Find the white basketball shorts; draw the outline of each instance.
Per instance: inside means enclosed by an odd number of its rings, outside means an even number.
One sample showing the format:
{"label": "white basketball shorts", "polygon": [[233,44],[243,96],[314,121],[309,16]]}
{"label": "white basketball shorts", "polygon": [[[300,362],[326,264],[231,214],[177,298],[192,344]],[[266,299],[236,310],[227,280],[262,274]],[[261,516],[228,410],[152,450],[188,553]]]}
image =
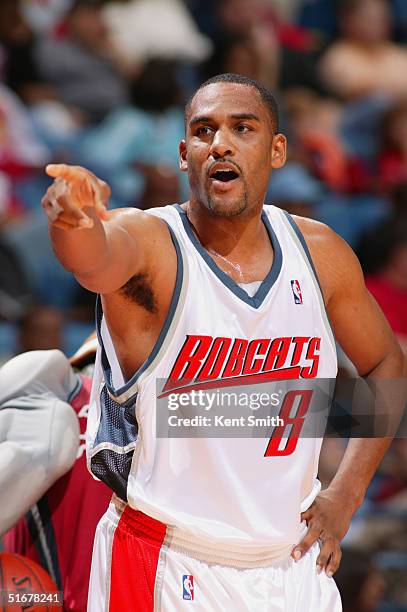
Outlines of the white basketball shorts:
{"label": "white basketball shorts", "polygon": [[249,555],[234,548],[233,554],[209,543],[196,540],[184,535],[168,536],[169,529],[162,523],[116,500],[109,508],[100,521],[96,531],[89,589],[88,612],[341,612],[342,608],[339,592],[333,579],[316,572],[316,560],[319,550],[318,545],[314,545],[300,561],[296,562],[290,557],[270,563],[266,550]]}

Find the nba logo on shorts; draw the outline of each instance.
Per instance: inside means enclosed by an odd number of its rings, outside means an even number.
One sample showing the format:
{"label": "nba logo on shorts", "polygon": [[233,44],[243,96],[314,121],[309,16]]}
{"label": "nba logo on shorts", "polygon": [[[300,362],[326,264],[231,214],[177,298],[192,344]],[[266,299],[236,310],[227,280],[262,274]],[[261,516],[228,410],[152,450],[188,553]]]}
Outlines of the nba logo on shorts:
{"label": "nba logo on shorts", "polygon": [[294,298],[294,300],[295,304],[303,304],[303,301],[301,288],[298,280],[292,280],[291,282],[291,286]]}
{"label": "nba logo on shorts", "polygon": [[186,600],[193,601],[194,599],[194,580],[193,575],[183,575],[182,577],[183,595],[183,599]]}

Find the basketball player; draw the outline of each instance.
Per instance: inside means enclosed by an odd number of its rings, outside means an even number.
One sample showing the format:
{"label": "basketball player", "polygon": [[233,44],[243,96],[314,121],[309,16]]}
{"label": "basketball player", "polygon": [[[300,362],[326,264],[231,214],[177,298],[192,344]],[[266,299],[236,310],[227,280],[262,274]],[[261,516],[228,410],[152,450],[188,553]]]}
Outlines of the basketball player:
{"label": "basketball player", "polygon": [[284,165],[287,139],[278,131],[278,112],[272,95],[256,82],[227,73],[202,84],[186,107],[186,137],[180,144],[180,168],[189,175],[190,201],[142,212],[134,209],[105,211],[110,188],[85,169],[63,165],[49,165],[46,172],[56,179],[43,199],[55,253],[84,287],[101,294],[98,303],[99,350],[87,436],[89,467],[114,490],[113,502],[98,526],[94,547],[88,608],[91,612],[158,610],[240,611],[335,612],[342,608],[333,575],[340,561],[340,543],[390,440],[351,440],[341,465],[330,487],[322,493],[316,477],[321,440],[299,438],[283,453],[274,439],[156,438],[156,380],[180,387],[186,379],[204,387],[207,381],[222,385],[241,383],[253,374],[264,379],[287,375],[334,378],[338,369],[332,331],[362,376],[401,377],[404,367],[402,354],[381,312],[364,287],[362,273],[352,250],[326,226],[308,219],[292,218],[278,208],[263,205],[271,171]]}
{"label": "basketball player", "polygon": [[[68,359],[58,350],[25,352],[12,359],[0,369],[0,495],[2,502],[0,509],[0,533],[7,531],[2,542],[5,551],[21,554],[39,563],[51,576],[64,596],[64,611],[83,612],[86,608],[93,542],[96,525],[108,506],[111,494],[105,485],[92,479],[86,468],[84,441],[91,382],[90,376],[74,371]],[[95,361],[95,342],[88,341],[70,360],[76,368]]]}

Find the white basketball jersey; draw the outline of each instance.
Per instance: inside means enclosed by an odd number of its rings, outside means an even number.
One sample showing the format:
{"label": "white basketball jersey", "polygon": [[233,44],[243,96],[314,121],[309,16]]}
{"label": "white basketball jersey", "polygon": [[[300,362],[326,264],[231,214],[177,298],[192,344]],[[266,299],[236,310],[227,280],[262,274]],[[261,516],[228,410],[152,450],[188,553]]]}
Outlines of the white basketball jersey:
{"label": "white basketball jersey", "polygon": [[[274,250],[273,266],[252,298],[217,266],[198,241],[181,206],[175,205],[146,211],[165,220],[170,229],[178,260],[175,290],[166,321],[150,356],[129,381],[124,383],[99,303],[99,336],[103,347],[99,352],[88,424],[88,460],[91,471],[132,507],[198,538],[207,538],[238,545],[263,545],[281,552],[299,540],[300,513],[310,505],[320,489],[317,474],[321,437],[301,437],[289,440],[281,451],[276,435],[282,430],[271,428],[267,436],[243,435],[235,438],[218,432],[204,437],[157,437],[157,427],[168,421],[168,414],[176,416],[180,411],[167,411],[162,402],[200,388],[208,394],[227,390],[262,389],[267,382],[276,381],[278,393],[281,380],[334,379],[337,372],[336,349],[320,290],[304,239],[290,216],[274,206],[264,206],[262,217]],[[202,415],[210,416],[210,410],[199,409]],[[233,416],[233,407],[228,406],[229,415]]]}

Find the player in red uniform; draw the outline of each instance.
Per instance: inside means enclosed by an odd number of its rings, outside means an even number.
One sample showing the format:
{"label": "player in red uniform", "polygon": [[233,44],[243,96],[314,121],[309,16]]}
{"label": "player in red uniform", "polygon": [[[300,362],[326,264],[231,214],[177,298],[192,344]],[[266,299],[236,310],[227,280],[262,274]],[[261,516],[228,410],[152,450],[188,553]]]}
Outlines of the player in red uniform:
{"label": "player in red uniform", "polygon": [[[84,438],[91,384],[91,378],[83,374],[75,373],[67,358],[59,351],[33,351],[14,358],[0,370],[0,433],[0,463],[7,461],[7,491],[4,479],[0,479],[0,495],[8,501],[0,512],[0,533],[8,528],[12,519],[20,519],[5,535],[3,543],[6,551],[22,554],[40,563],[50,574],[64,594],[64,611],[85,612],[86,606],[93,541],[96,525],[108,505],[111,493],[107,487],[91,477],[86,467]],[[81,351],[73,361],[77,367],[94,358],[93,346]],[[21,460],[22,455],[30,468],[29,477],[24,477],[24,467]],[[11,445],[15,461],[8,461]],[[67,452],[60,452],[67,445]],[[20,486],[26,490],[23,496]],[[27,422],[27,413],[31,423]]]}

